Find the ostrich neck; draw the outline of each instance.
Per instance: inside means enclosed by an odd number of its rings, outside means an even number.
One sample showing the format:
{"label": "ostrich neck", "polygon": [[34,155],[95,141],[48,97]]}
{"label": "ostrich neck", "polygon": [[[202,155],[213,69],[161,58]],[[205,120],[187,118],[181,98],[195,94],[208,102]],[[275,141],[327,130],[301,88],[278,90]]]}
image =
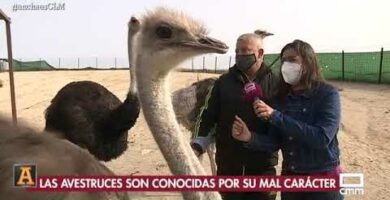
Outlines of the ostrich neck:
{"label": "ostrich neck", "polygon": [[136,81],[135,70],[134,50],[134,38],[137,32],[133,31],[129,28],[128,39],[128,58],[129,64],[130,82],[129,93],[131,94],[135,94],[137,91]]}
{"label": "ostrich neck", "polygon": [[184,136],[176,120],[171,101],[171,95],[168,88],[167,81],[167,76],[147,73],[137,70],[138,92],[145,118],[158,145],[164,156],[173,174],[178,175],[205,175],[204,170],[199,161],[195,157],[194,153],[192,151],[188,141]]}
{"label": "ostrich neck", "polygon": [[135,69],[130,68],[130,85],[128,95],[133,95],[134,93],[134,96],[137,92],[136,80],[135,73]]}

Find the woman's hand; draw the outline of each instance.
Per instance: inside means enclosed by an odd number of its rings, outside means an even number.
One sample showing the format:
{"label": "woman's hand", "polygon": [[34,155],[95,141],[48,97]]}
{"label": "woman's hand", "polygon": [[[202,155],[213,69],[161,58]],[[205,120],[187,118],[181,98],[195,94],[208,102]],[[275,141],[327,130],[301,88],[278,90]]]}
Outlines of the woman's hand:
{"label": "woman's hand", "polygon": [[236,115],[235,117],[235,121],[233,123],[232,130],[232,134],[233,138],[234,138],[241,141],[245,142],[249,142],[251,140],[252,134],[249,130],[247,126],[243,120]]}
{"label": "woman's hand", "polygon": [[253,108],[255,112],[255,114],[259,117],[263,119],[268,120],[270,119],[272,114],[274,110],[273,108],[269,106],[261,100],[258,99],[253,102]]}

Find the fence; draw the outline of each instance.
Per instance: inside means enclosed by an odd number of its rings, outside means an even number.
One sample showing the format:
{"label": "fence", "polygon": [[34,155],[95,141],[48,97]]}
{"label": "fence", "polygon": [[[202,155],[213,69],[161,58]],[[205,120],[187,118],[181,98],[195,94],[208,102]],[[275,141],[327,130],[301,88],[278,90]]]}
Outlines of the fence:
{"label": "fence", "polygon": [[[318,53],[317,55],[324,77],[328,80],[332,80],[355,81],[360,82],[383,83],[390,83],[390,51],[386,51],[382,48],[379,52],[358,52],[348,53],[343,51],[336,53]],[[206,66],[213,66],[211,65],[206,65],[205,61],[207,57],[202,57],[202,63],[201,68],[195,64],[194,59],[191,64],[191,71],[217,72],[225,71],[226,69],[222,70],[218,66],[219,57],[215,57],[215,62],[214,69]],[[273,64],[272,68],[274,72],[279,73],[281,64],[280,58],[278,61],[279,54],[267,54],[265,57],[265,61],[268,65]],[[234,59],[230,55],[228,67],[234,65]]]}
{"label": "fence", "polygon": [[[317,55],[325,78],[329,80],[340,80],[365,82],[386,83],[390,83],[390,51],[384,51],[383,48],[379,51],[375,52],[348,52],[318,53]],[[128,68],[128,63],[127,58],[116,57],[114,58],[101,58],[95,57],[81,58],[50,58],[28,59],[16,59],[20,61],[43,60],[58,69],[124,69]],[[197,71],[213,73],[222,73],[226,71],[235,64],[234,56],[222,55],[204,55],[206,56],[196,57],[186,61],[181,65],[181,70],[186,71]],[[272,68],[278,74],[281,64],[280,60],[276,60],[279,55],[277,54],[267,54],[265,57],[265,63],[270,64],[276,61]]]}

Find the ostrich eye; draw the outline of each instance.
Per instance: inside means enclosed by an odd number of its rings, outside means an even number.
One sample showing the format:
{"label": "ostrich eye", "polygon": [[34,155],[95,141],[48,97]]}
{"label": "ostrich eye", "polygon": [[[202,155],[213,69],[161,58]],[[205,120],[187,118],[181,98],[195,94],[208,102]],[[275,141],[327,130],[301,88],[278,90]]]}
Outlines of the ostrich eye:
{"label": "ostrich eye", "polygon": [[164,39],[168,39],[172,37],[172,32],[171,28],[165,26],[161,26],[156,29],[156,34],[159,38]]}

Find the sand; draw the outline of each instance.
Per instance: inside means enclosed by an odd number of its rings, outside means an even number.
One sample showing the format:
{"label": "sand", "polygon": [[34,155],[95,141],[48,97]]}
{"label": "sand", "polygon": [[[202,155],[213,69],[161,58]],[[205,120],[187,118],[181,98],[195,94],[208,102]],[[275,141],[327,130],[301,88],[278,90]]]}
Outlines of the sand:
{"label": "sand", "polygon": [[[365,199],[370,200],[389,199],[390,187],[386,184],[390,184],[390,149],[389,145],[390,141],[390,85],[384,85],[338,82],[330,82],[340,88],[342,103],[342,122],[343,134],[339,135],[342,155],[342,166],[345,172],[364,172],[365,182],[365,194],[361,196],[347,196],[346,199]],[[129,73],[125,70],[117,71],[64,71],[42,72],[15,72],[18,118],[20,122],[28,124],[38,130],[42,130],[44,126],[44,111],[59,89],[71,81],[90,80],[100,83],[106,87],[121,99],[125,98],[129,84]],[[171,174],[149,130],[141,113],[136,125],[130,130],[129,143],[129,149],[117,159],[105,164],[118,175],[167,175]],[[172,77],[172,91],[187,86],[196,80],[218,75],[208,74],[182,73],[176,72]],[[0,78],[4,85],[0,89],[0,114],[11,117],[10,97],[8,73],[2,72]],[[181,199],[177,193],[155,193],[147,195],[149,199]]]}

